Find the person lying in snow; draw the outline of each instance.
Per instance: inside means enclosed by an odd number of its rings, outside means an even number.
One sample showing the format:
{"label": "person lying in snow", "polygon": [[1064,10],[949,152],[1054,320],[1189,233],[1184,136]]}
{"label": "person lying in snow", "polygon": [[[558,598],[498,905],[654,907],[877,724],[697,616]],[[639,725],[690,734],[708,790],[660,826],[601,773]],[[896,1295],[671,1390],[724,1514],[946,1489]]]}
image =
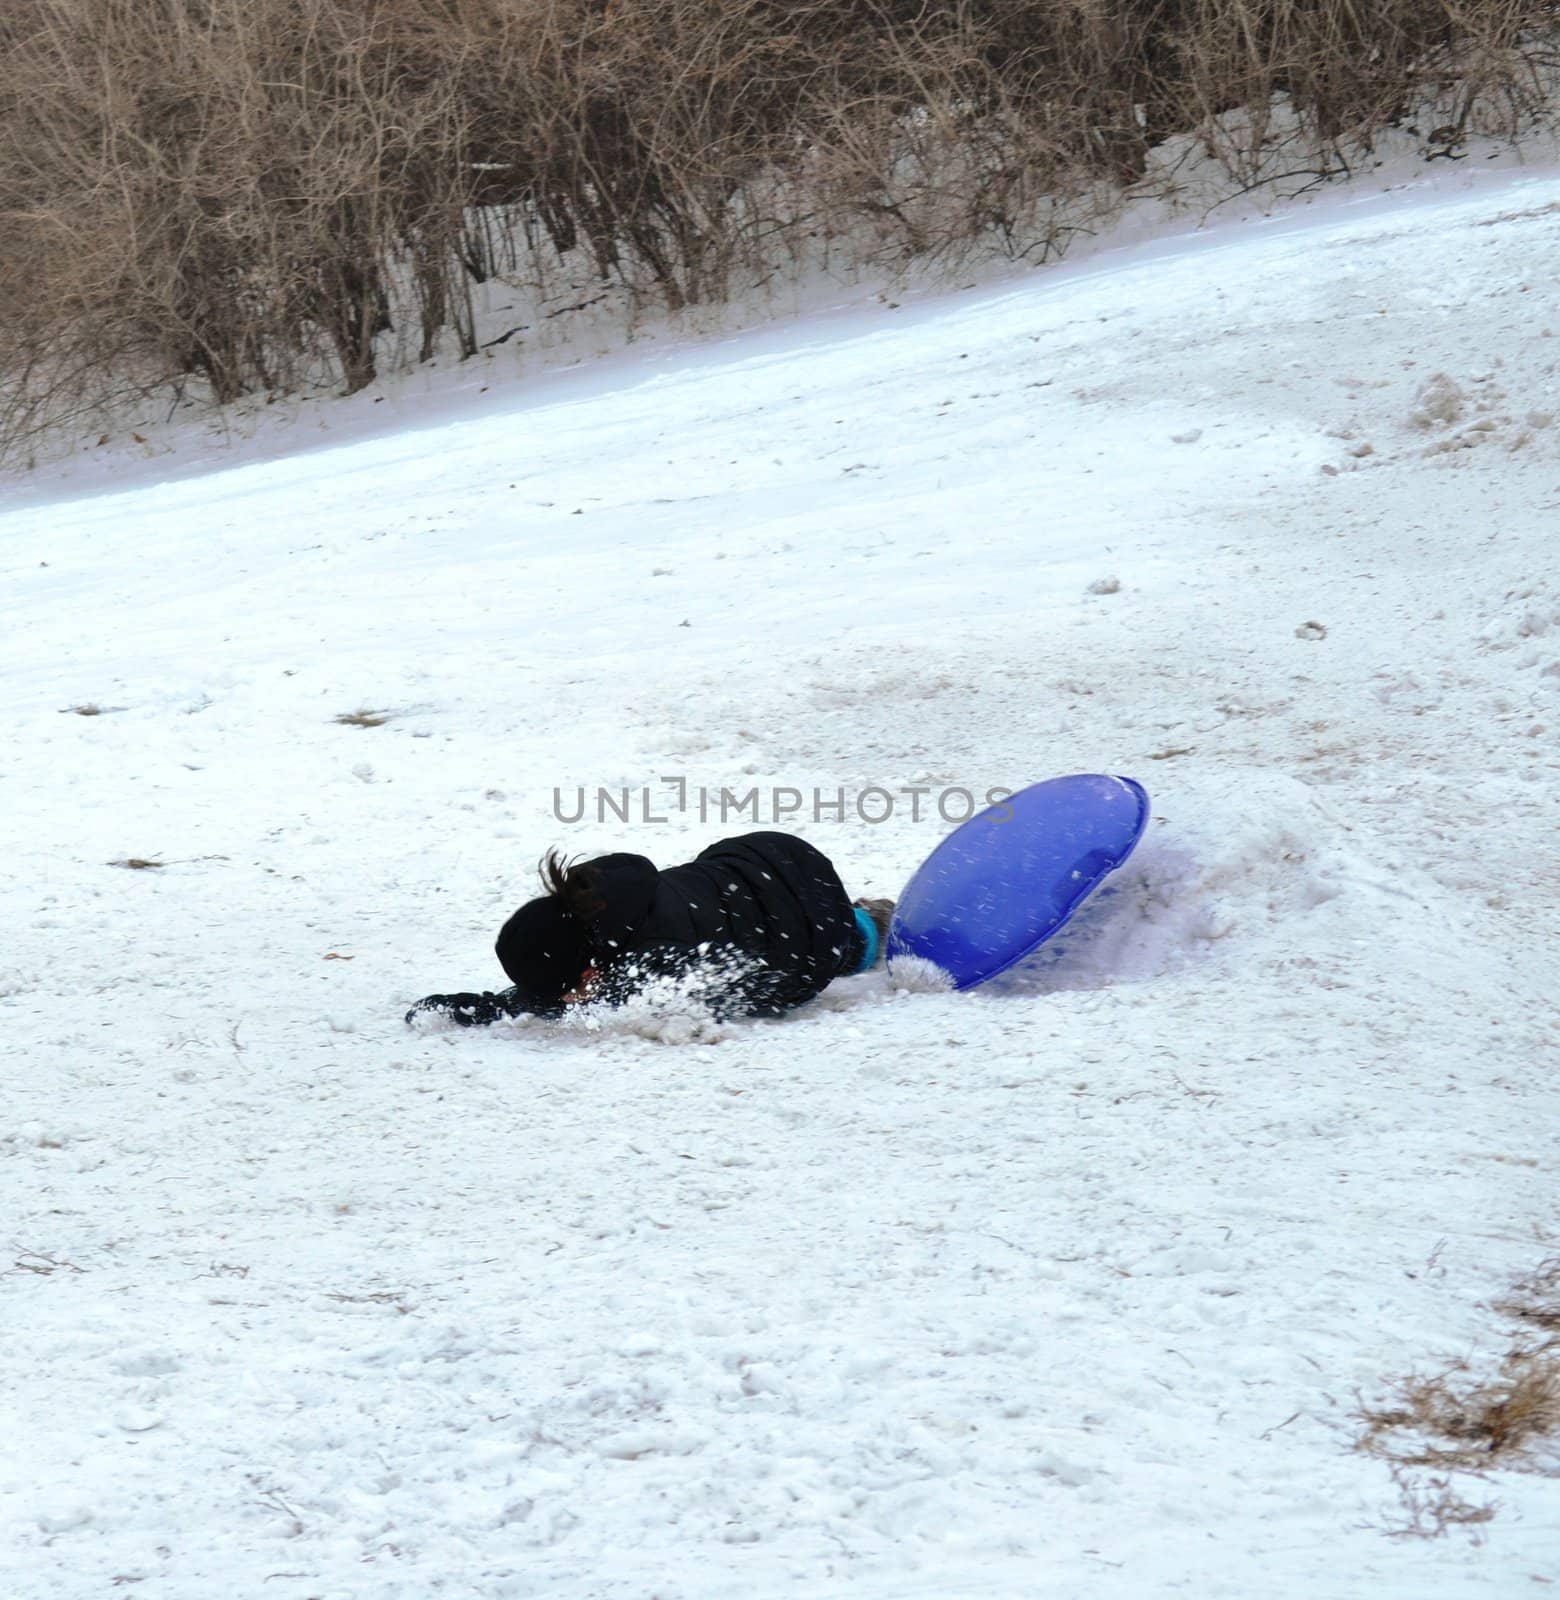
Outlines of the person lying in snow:
{"label": "person lying in snow", "polygon": [[541,863],[545,893],[512,914],[497,937],[496,954],[512,986],[497,993],[430,995],[407,1012],[408,1025],[431,1013],[466,1026],[524,1013],[553,1017],[587,1000],[617,1005],[659,980],[671,979],[701,1000],[717,1017],[778,1015],[813,998],[836,976],[867,970],[880,959],[893,902],[849,899],[829,858],[802,839],[779,832],[757,832],[712,844],[686,865],[660,870],[643,855],[619,853],[572,865],[551,850]]}

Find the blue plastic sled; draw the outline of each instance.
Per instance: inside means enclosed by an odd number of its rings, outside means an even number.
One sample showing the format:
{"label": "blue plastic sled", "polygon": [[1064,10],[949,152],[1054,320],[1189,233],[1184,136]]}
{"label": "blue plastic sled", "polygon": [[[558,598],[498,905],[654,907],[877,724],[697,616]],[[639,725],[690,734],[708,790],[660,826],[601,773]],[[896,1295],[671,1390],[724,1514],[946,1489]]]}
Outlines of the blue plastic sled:
{"label": "blue plastic sled", "polygon": [[968,820],[943,840],[913,875],[897,903],[887,942],[887,962],[906,956],[922,957],[948,973],[960,991],[990,980],[1034,952],[1061,929],[1104,878],[1126,860],[1142,835],[1149,813],[1148,793],[1133,779],[1085,773],[1039,782]]}

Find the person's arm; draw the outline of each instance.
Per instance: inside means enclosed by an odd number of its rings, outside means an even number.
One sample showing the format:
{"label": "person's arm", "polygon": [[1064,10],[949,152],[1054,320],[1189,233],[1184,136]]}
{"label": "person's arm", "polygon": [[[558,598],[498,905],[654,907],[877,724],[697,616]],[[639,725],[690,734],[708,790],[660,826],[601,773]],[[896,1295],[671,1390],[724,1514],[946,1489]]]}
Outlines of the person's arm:
{"label": "person's arm", "polygon": [[409,1026],[420,1016],[443,1016],[460,1026],[487,1026],[501,1018],[524,1014],[527,1010],[515,988],[497,992],[438,994],[428,996],[419,1001],[406,1013],[405,1020]]}

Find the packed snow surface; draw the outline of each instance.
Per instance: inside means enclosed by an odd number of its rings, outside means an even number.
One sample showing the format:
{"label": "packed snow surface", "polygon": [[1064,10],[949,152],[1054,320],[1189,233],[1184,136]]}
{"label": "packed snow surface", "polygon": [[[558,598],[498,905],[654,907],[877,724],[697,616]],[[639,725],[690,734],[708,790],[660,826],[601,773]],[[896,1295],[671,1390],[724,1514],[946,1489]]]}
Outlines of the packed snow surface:
{"label": "packed snow surface", "polygon": [[[328,448],[86,469],[18,486],[0,524],[3,1115],[0,1119],[0,1594],[32,1598],[693,1600],[942,1597],[1517,1597],[1560,1580],[1555,1453],[1455,1484],[1491,1520],[1418,1538],[1403,1483],[1355,1445],[1359,1410],[1408,1373],[1494,1365],[1513,1337],[1495,1302],[1560,1244],[1556,732],[1560,719],[1560,175],[1532,169],[1217,228],[975,292],[821,318],[465,397]],[[1154,815],[1140,849],[1044,956],[962,996],[925,970],[853,977],[786,1021],[719,1025],[666,997],[611,1015],[414,1034],[401,1015],[425,991],[501,986],[490,943],[546,848],[639,850],[669,866],[754,818],[718,811],[722,788],[823,846],[854,893],[895,893],[972,795],[1090,770],[1143,781]]]}

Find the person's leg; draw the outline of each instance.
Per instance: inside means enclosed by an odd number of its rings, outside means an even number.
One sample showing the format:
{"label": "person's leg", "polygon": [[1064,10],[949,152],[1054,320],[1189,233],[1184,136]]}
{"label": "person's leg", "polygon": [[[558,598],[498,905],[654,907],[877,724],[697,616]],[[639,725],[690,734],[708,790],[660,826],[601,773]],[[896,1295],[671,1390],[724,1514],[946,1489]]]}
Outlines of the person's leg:
{"label": "person's leg", "polygon": [[868,970],[882,960],[886,951],[887,935],[895,904],[892,900],[881,898],[859,898],[853,902],[853,908],[866,948],[858,971]]}

